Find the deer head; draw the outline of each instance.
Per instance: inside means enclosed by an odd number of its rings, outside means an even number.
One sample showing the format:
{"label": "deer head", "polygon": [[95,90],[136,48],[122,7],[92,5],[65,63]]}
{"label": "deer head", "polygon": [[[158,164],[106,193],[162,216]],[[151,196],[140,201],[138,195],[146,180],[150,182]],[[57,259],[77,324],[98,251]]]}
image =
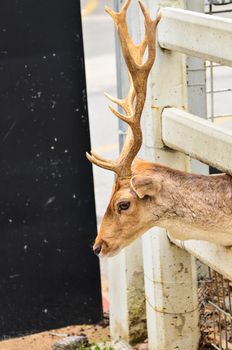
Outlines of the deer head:
{"label": "deer head", "polygon": [[[148,12],[140,0],[139,4],[144,16],[145,30],[145,35],[141,45],[135,45],[129,34],[126,21],[126,14],[131,0],[127,0],[119,13],[115,12],[107,7],[106,10],[112,17],[116,25],[123,55],[128,69],[130,85],[128,95],[123,99],[114,98],[107,94],[106,95],[112,102],[117,104],[123,109],[124,114],[118,112],[117,110],[110,106],[110,110],[120,119],[128,124],[128,131],[126,139],[120,155],[117,161],[106,160],[92,152],[86,154],[89,161],[101,167],[116,172],[116,179],[109,205],[104,216],[102,223],[93,248],[94,252],[98,255],[105,256],[111,256],[115,254],[122,248],[129,244],[148,229],[153,226],[152,220],[149,216],[148,210],[149,202],[149,194],[153,195],[159,188],[148,174],[143,176],[134,174],[132,164],[142,144],[142,134],[140,121],[146,97],[146,89],[148,76],[155,59],[156,53],[156,29],[159,19],[152,20]],[[144,61],[144,56],[147,49],[147,56]]]}

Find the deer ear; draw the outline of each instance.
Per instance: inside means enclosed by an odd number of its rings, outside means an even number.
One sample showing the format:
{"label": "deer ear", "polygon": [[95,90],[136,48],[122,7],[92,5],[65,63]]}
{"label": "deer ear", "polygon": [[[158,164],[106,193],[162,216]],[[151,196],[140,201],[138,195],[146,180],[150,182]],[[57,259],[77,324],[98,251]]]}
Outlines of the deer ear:
{"label": "deer ear", "polygon": [[146,196],[153,196],[157,195],[160,191],[161,187],[161,184],[155,177],[143,175],[136,175],[131,178],[130,183],[131,186],[134,191],[138,196],[138,197],[142,199],[143,198]]}

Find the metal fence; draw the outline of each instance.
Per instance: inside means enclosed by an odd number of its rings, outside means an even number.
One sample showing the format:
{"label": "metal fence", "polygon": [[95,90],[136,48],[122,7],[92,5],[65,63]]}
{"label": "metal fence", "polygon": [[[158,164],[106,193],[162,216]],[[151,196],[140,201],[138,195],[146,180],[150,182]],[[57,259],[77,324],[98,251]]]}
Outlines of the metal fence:
{"label": "metal fence", "polygon": [[[200,314],[200,324],[201,334],[200,349],[232,349],[232,313],[231,302],[232,282],[229,280],[224,278],[222,274],[219,274],[214,270],[208,267],[207,275],[200,279],[198,290]],[[232,80],[232,72],[231,68],[210,61],[205,63],[207,82],[207,99],[208,105],[206,117],[212,121],[217,123],[231,120],[231,113],[227,111],[218,112],[217,104],[221,101],[225,101],[228,95],[232,98],[232,91],[231,84],[222,87],[224,88],[215,87],[215,75],[217,79],[220,72],[231,76],[231,82]],[[209,0],[205,5],[205,13],[211,15],[224,16],[228,18],[232,18],[232,0]]]}
{"label": "metal fence", "polygon": [[223,349],[232,349],[232,282],[229,280],[224,278],[223,275],[218,273],[210,268],[208,268],[207,276],[199,281],[199,285],[198,294],[199,298],[200,318],[201,339],[200,344],[200,349],[208,349],[209,347],[220,350]]}
{"label": "metal fence", "polygon": [[[227,74],[232,76],[232,69],[223,65],[212,62],[206,62],[207,89],[208,111],[207,118],[219,122],[218,118],[222,118],[226,121],[226,118],[231,116],[229,109],[224,107],[224,111],[217,108],[218,101],[222,101],[222,99],[227,99],[232,98],[232,90],[231,85],[227,84],[222,87],[217,87],[217,82],[219,74]],[[207,14],[221,16],[228,18],[232,18],[232,0],[212,0],[205,3],[205,13]]]}

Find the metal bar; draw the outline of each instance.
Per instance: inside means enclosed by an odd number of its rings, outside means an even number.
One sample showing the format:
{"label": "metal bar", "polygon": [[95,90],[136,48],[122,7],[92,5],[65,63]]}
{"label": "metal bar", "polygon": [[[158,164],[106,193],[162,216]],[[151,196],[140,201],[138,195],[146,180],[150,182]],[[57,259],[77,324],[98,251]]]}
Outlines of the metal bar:
{"label": "metal bar", "polygon": [[232,1],[222,1],[221,3],[213,1],[214,0],[208,0],[209,2],[210,3],[205,5],[210,5],[208,4],[215,6],[224,6],[231,5],[232,3]]}
{"label": "metal bar", "polygon": [[[188,111],[201,117],[205,119],[207,118],[206,78],[205,61],[196,57],[186,57],[186,73],[187,87]],[[192,172],[204,174],[209,174],[209,167],[206,165],[192,158],[191,163],[191,168]],[[204,13],[204,5],[203,1],[186,0],[186,9],[190,11],[194,11]]]}
{"label": "metal bar", "polygon": [[[218,324],[219,328],[219,335],[220,347],[222,350],[222,333],[221,316],[220,299],[219,294],[219,290],[218,285],[217,274],[215,270],[214,272],[214,276],[216,288],[216,292],[217,302],[219,306],[217,309],[218,311],[218,316],[219,320]],[[214,307],[216,306],[218,305],[214,305]]]}
{"label": "metal bar", "polygon": [[[224,67],[224,65],[220,64],[214,64],[213,62],[213,68],[220,67]],[[211,67],[211,65],[206,65],[206,67],[207,69]]]}
{"label": "metal bar", "polygon": [[219,125],[215,125],[209,121],[176,108],[164,108],[162,115],[162,139],[165,145],[173,149],[184,153],[207,164],[219,169],[220,170],[232,174],[232,165],[231,161],[232,147],[232,131],[223,128]]}
{"label": "metal bar", "polygon": [[[231,117],[232,116],[231,113],[230,114],[226,114],[218,115],[214,116],[214,120],[215,119],[226,117]],[[211,117],[206,118],[209,119],[211,119]]]}
{"label": "metal bar", "polygon": [[210,100],[211,112],[210,110],[211,116],[211,121],[214,122],[214,93],[213,95],[214,87],[214,81],[213,66],[213,62],[210,62],[210,88],[211,92],[210,96]]}
{"label": "metal bar", "polygon": [[158,29],[158,40],[161,47],[165,49],[174,50],[188,55],[197,57],[222,64],[232,66],[232,57],[231,53],[232,41],[232,20],[227,18],[217,17],[180,9],[166,7],[161,10],[162,17]]}
{"label": "metal bar", "polygon": [[[210,304],[219,311],[222,312],[224,316],[230,317],[231,315],[223,310],[219,304],[219,306],[211,301],[209,301],[209,305]],[[220,276],[222,276],[221,273]]]}
{"label": "metal bar", "polygon": [[228,92],[232,92],[232,89],[230,88],[226,89],[224,89],[216,90],[211,91],[211,90],[206,92],[207,94],[214,93],[221,93]]}
{"label": "metal bar", "polygon": [[227,347],[228,349],[228,341],[227,324],[227,315],[230,316],[225,310],[226,310],[225,299],[225,295],[224,282],[223,277],[224,276],[220,275],[221,282],[222,294],[222,298],[224,319],[225,336],[226,349]]}
{"label": "metal bar", "polygon": [[232,11],[232,10],[217,10],[212,12],[208,11],[210,12],[205,12],[205,14],[212,14],[212,15],[220,13],[231,13]]}
{"label": "metal bar", "polygon": [[[213,302],[214,298],[214,293],[213,282],[213,278],[210,267],[208,267],[209,271],[209,275],[211,283],[211,299]],[[215,313],[215,309],[213,306],[213,320],[214,336],[214,343],[216,340],[216,320]],[[214,304],[213,305],[214,307]]]}

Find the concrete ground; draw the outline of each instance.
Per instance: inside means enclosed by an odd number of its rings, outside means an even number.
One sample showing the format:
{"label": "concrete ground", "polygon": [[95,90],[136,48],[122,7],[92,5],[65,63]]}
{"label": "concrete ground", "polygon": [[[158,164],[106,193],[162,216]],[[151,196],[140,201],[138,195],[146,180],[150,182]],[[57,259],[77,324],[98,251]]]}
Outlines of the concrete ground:
{"label": "concrete ground", "polygon": [[13,339],[2,341],[0,343],[0,350],[52,350],[55,343],[70,336],[75,336],[86,335],[90,343],[103,342],[109,341],[110,338],[109,333],[109,327],[104,325],[73,325],[75,326],[70,326],[56,330],[52,330],[31,335]]}

